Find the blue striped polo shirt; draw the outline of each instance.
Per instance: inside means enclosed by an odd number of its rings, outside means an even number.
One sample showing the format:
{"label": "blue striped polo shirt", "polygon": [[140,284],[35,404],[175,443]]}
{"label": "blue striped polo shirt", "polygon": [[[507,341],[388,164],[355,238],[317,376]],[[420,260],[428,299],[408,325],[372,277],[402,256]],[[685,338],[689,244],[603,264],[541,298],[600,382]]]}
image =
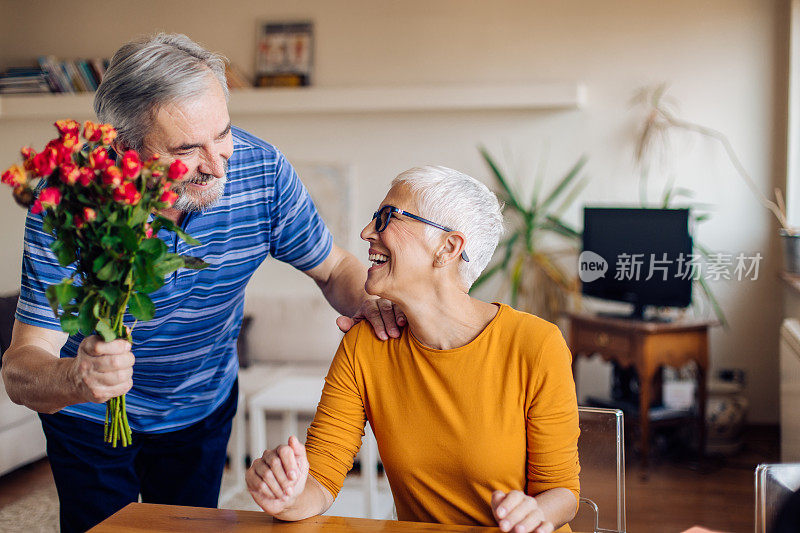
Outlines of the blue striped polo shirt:
{"label": "blue striped polo shirt", "polygon": [[[137,323],[133,331],[133,351],[135,358],[132,389],[127,394],[127,410],[131,428],[135,431],[158,433],[184,428],[206,417],[226,399],[237,376],[238,364],[236,341],[242,320],[245,287],[252,274],[268,255],[304,271],[317,266],[328,256],[332,246],[332,237],[317,211],[307,191],[286,158],[271,145],[237,128],[233,128],[234,151],[229,161],[228,179],[221,200],[203,212],[186,214],[182,223],[183,229],[202,243],[193,247],[180,240],[175,233],[162,229],[157,235],[168,244],[170,252],[200,257],[211,265],[203,270],[181,269],[167,276],[164,287],[150,294],[157,310],[153,320]],[[54,238],[42,231],[42,217],[29,213],[26,221],[20,298],[16,314],[16,320],[39,327],[60,330],[60,323],[53,315],[45,295],[46,287],[70,276],[74,269],[61,267],[49,247]],[[85,403],[66,407],[61,412],[98,422],[106,420],[104,404]],[[63,357],[74,357],[83,335],[71,335],[59,354]],[[134,319],[126,314],[124,324],[133,325]]]}

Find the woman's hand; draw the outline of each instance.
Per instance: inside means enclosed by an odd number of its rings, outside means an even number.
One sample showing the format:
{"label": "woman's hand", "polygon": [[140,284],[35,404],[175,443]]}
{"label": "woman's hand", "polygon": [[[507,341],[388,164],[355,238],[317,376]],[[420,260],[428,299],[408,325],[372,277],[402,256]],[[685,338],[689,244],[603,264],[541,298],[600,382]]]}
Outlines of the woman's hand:
{"label": "woman's hand", "polygon": [[516,533],[551,533],[554,529],[553,523],[547,520],[535,498],[517,490],[506,493],[499,491],[493,491],[491,505],[494,516],[501,530],[505,532],[512,531]]}
{"label": "woman's hand", "polygon": [[279,515],[291,507],[305,488],[309,470],[309,464],[304,447],[295,436],[291,436],[287,445],[282,445],[273,450],[268,450],[264,452],[261,458],[255,460],[246,473],[246,484],[251,495],[257,504],[267,513],[273,516]]}

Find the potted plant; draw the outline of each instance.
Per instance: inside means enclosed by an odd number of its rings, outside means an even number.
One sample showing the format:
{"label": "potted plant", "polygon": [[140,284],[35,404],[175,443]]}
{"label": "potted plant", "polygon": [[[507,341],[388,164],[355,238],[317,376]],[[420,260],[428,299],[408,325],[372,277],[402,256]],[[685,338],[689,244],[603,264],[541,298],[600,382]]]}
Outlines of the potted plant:
{"label": "potted plant", "polygon": [[761,191],[748,173],[736,154],[727,136],[717,130],[685,120],[677,116],[673,110],[673,101],[666,95],[667,84],[651,87],[645,87],[637,91],[633,102],[645,107],[646,117],[638,138],[635,155],[636,160],[643,170],[640,185],[642,191],[646,188],[647,170],[647,161],[651,152],[657,145],[666,143],[669,132],[675,130],[694,132],[719,142],[737,173],[757,200],[776,217],[780,227],[779,233],[784,241],[785,257],[785,271],[800,275],[800,227],[791,226],[788,222],[784,197],[780,188],[774,188],[774,200],[767,198]]}
{"label": "potted plant", "polygon": [[581,156],[549,191],[543,192],[544,179],[542,175],[535,177],[532,198],[526,201],[518,191],[485,147],[479,147],[480,153],[490,170],[499,187],[498,195],[505,204],[505,212],[509,229],[504,240],[499,243],[493,262],[472,286],[473,291],[488,280],[502,273],[504,277],[503,289],[510,291],[511,305],[553,322],[568,308],[570,296],[578,293],[579,287],[577,276],[563,266],[564,258],[575,259],[580,248],[581,233],[563,220],[562,216],[588,183],[588,177],[581,175],[588,158]]}

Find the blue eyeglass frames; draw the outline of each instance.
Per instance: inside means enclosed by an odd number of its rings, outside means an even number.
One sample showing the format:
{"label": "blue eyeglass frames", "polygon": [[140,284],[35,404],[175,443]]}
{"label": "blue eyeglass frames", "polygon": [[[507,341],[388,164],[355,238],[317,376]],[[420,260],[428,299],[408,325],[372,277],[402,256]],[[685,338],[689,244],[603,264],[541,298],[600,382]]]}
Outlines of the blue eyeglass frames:
{"label": "blue eyeglass frames", "polygon": [[[455,231],[452,229],[434,222],[403,210],[391,205],[387,205],[382,207],[373,214],[373,220],[375,220],[375,230],[379,233],[385,230],[389,223],[393,214],[398,214],[403,215],[432,226],[447,232]],[[462,251],[461,256],[465,262],[469,262],[469,259],[465,251]]]}

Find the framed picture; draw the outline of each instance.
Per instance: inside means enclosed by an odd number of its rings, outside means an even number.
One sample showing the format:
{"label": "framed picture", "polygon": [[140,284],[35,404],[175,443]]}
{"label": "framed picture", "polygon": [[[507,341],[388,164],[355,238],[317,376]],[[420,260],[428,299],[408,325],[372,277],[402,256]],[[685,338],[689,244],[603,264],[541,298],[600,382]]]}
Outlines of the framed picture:
{"label": "framed picture", "polygon": [[281,87],[307,86],[311,84],[311,75],[313,64],[313,22],[266,22],[259,24],[257,40],[255,85],[262,87]]}

